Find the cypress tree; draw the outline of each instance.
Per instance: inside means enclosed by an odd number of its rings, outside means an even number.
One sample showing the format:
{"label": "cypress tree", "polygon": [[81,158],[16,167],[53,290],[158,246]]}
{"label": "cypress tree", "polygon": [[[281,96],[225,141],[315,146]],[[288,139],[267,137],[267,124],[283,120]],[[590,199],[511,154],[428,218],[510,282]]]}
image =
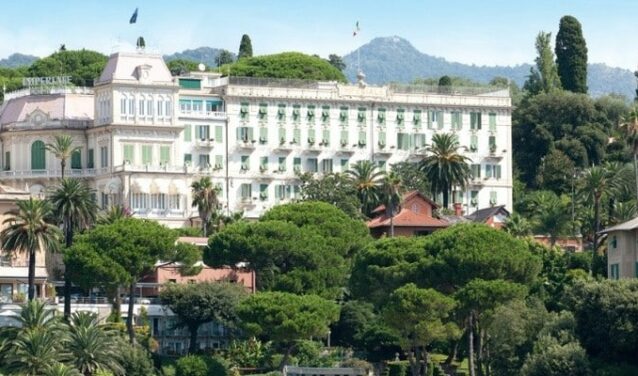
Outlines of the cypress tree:
{"label": "cypress tree", "polygon": [[578,93],[587,93],[587,49],[586,42],[582,34],[582,30],[580,22],[574,16],[563,16],[560,21],[559,30],[556,37],[556,44],[555,49],[557,61],[558,73],[563,89]]}
{"label": "cypress tree", "polygon": [[242,37],[239,48],[238,56],[238,60],[245,57],[252,57],[253,55],[252,45],[250,37],[246,34],[245,33]]}

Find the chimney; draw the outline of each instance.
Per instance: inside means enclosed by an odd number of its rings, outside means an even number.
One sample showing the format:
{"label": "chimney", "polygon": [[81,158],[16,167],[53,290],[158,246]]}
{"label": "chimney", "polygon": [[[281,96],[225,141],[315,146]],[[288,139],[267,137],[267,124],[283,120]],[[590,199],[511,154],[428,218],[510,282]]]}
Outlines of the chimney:
{"label": "chimney", "polygon": [[462,203],[455,203],[453,204],[454,210],[454,212],[455,216],[459,217],[463,215]]}

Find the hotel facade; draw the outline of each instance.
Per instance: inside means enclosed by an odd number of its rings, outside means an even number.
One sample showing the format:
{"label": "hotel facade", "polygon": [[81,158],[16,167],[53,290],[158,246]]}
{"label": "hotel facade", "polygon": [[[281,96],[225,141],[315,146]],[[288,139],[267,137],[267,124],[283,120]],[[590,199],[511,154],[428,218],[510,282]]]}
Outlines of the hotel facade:
{"label": "hotel facade", "polygon": [[455,195],[454,201],[462,204],[466,213],[485,207],[503,205],[512,211],[511,101],[507,89],[449,89],[403,86],[375,86],[293,80],[223,77],[216,73],[196,72],[173,78],[160,55],[121,52],[111,55],[105,68],[93,88],[26,89],[6,95],[0,111],[1,184],[29,191],[33,195],[43,194],[61,176],[60,163],[45,147],[59,133],[71,135],[78,148],[68,163],[65,175],[85,178],[96,191],[96,200],[103,208],[115,204],[127,206],[138,217],[154,219],[170,227],[188,226],[196,221],[197,210],[191,206],[191,182],[208,175],[219,188],[222,205],[227,213],[241,211],[249,218],[257,218],[270,207],[301,197],[298,173],[309,172],[320,174],[346,171],[357,161],[370,160],[386,171],[396,162],[421,160],[435,133],[453,133],[457,135],[464,155],[471,159],[472,178],[466,190]]}

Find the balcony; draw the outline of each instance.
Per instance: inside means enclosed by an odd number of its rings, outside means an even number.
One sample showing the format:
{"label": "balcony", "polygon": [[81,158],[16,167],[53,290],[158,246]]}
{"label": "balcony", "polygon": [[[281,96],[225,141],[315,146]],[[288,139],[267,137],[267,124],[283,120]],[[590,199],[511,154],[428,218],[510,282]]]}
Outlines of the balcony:
{"label": "balcony", "polygon": [[379,143],[377,149],[376,149],[374,154],[376,155],[385,156],[392,155],[396,149],[396,147],[394,146],[389,146],[385,144]]}
{"label": "balcony", "polygon": [[236,146],[239,149],[247,150],[251,150],[255,149],[255,146],[257,141],[255,140],[251,140],[245,139],[243,140],[238,140]]}
{"label": "balcony", "polygon": [[182,110],[180,109],[179,113],[179,117],[191,118],[195,119],[218,120],[224,121],[227,119],[227,115],[225,112],[213,111],[204,111]]}
{"label": "balcony", "polygon": [[210,139],[196,139],[194,145],[195,143],[195,147],[200,148],[213,148],[214,146],[214,141],[216,141],[212,138],[208,138]]}
{"label": "balcony", "polygon": [[410,157],[414,157],[418,158],[425,157],[426,155],[426,151],[424,146],[422,147],[416,147],[410,151]]}
{"label": "balcony", "polygon": [[286,140],[282,139],[279,144],[275,149],[277,151],[288,152],[292,150],[294,145],[298,144],[299,143],[294,141],[286,142]]}
{"label": "balcony", "polygon": [[146,164],[148,165],[134,165],[127,163],[117,166],[113,166],[112,172],[137,172],[160,173],[177,173],[182,174],[192,172],[194,171],[194,168],[185,164],[186,165],[170,165],[166,164],[154,165]]}
{"label": "balcony", "polygon": [[[61,170],[57,169],[55,170],[10,170],[0,171],[0,177],[10,179],[19,179],[42,178],[61,178]],[[92,177],[96,175],[96,169],[67,169],[65,172],[65,177]]]}

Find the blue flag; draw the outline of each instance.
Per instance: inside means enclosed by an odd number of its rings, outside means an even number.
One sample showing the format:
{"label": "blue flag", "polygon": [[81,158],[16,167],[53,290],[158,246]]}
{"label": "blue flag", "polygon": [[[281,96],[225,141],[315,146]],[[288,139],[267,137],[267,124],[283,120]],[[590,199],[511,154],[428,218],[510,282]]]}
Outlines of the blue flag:
{"label": "blue flag", "polygon": [[129,21],[130,24],[136,23],[138,14],[138,8],[136,8],[134,12]]}

